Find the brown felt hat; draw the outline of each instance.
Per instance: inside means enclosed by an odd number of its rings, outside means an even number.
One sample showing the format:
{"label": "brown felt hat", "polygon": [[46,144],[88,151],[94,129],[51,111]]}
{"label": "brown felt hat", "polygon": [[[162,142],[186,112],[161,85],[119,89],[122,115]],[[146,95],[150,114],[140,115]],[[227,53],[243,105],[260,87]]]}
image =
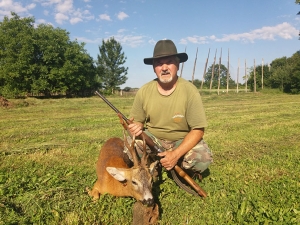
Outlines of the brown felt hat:
{"label": "brown felt hat", "polygon": [[169,40],[161,40],[157,42],[154,49],[153,56],[152,58],[144,58],[144,63],[148,65],[153,65],[153,59],[155,59],[170,56],[176,56],[180,59],[180,63],[185,62],[188,60],[188,55],[185,53],[177,53],[177,49],[173,41]]}

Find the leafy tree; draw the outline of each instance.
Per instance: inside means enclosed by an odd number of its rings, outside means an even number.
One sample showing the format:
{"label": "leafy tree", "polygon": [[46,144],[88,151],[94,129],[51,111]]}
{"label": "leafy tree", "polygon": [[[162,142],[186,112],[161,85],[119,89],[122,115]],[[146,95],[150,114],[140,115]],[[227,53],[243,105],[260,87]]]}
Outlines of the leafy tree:
{"label": "leafy tree", "polygon": [[34,31],[34,19],[30,17],[31,18],[20,18],[16,13],[11,13],[13,18],[4,17],[4,20],[0,24],[0,94],[5,95],[3,96],[13,97],[23,93],[29,92],[30,90],[31,79],[32,79],[31,75],[35,69],[34,64],[34,58],[35,46],[31,43],[34,43],[33,35]]}
{"label": "leafy tree", "polygon": [[106,41],[102,40],[102,44],[99,48],[100,55],[98,55],[97,59],[97,71],[101,81],[104,89],[108,92],[113,94],[115,89],[119,89],[119,85],[121,85],[125,83],[127,79],[126,74],[127,76],[128,66],[126,69],[123,65],[126,61],[127,58],[124,55],[121,44],[117,42],[114,38],[110,38],[110,39]]}
{"label": "leafy tree", "polygon": [[[263,65],[265,66],[259,65],[257,66],[256,67],[256,71],[255,69],[256,75],[256,88],[262,88],[262,74],[263,76],[263,82],[264,87],[268,87],[271,88],[272,86],[270,79],[270,78],[272,74],[270,70],[268,65]],[[250,72],[249,77],[247,82],[251,90],[255,89],[254,88],[254,74],[253,67],[252,70]]]}
{"label": "leafy tree", "polygon": [[[201,82],[202,84],[201,80],[197,79],[196,78],[193,82],[194,85],[198,88],[202,87],[201,86]],[[190,82],[192,82],[191,80]]]}
{"label": "leafy tree", "polygon": [[69,41],[69,33],[59,28],[53,28],[53,26],[41,24],[36,30],[36,41],[38,48],[38,52],[36,55],[36,60],[39,70],[35,77],[32,87],[35,92],[41,92],[47,95],[50,93],[65,93],[69,95],[73,94],[77,95],[81,92],[81,96],[86,91],[92,90],[95,85],[95,80],[96,72],[93,63],[93,59],[89,56],[84,48],[84,44],[80,44],[76,41]]}
{"label": "leafy tree", "polygon": [[84,48],[84,43],[80,44],[76,41],[70,41],[69,34],[67,31],[59,28],[54,28],[50,25],[41,24],[36,28],[33,27],[34,18],[25,18],[21,19],[17,14],[12,13],[13,18],[9,19],[6,16],[0,26],[0,94],[9,97],[19,96],[28,93],[38,94],[42,93],[47,96],[54,94],[71,94],[80,95],[91,93],[92,90],[97,89],[100,85],[97,77],[93,59],[89,56]]}
{"label": "leafy tree", "polygon": [[[211,65],[208,69],[204,79],[204,86],[208,88],[210,87],[210,85],[213,69],[214,67],[214,73],[212,85],[212,88],[218,88],[219,69],[219,64],[215,64],[215,66]],[[227,86],[227,69],[222,63],[220,66],[220,88],[226,88]],[[235,83],[235,82],[231,77],[229,73],[229,88],[234,88],[236,84]]]}
{"label": "leafy tree", "polygon": [[[297,51],[292,57],[288,58],[287,57],[286,63],[284,67],[284,72],[286,75],[283,83],[282,90],[286,93],[299,94],[300,92],[300,51]],[[276,69],[275,72],[277,71]]]}
{"label": "leafy tree", "polygon": [[[295,94],[300,93],[300,51],[297,51],[291,58],[284,57],[273,60],[271,64],[271,70],[269,71],[267,67],[264,67],[264,83],[266,87],[273,88],[277,88],[286,93],[290,93]],[[261,65],[256,68],[256,81],[257,87],[261,87]],[[250,70],[250,76],[248,82],[250,87],[253,89],[254,83],[253,77],[254,75],[253,67],[251,72]]]}
{"label": "leafy tree", "polygon": [[278,88],[283,91],[284,87],[289,82],[289,76],[287,66],[287,57],[281,57],[283,58],[279,58],[272,61],[271,66],[271,70],[272,74],[270,78],[270,82],[271,88]]}

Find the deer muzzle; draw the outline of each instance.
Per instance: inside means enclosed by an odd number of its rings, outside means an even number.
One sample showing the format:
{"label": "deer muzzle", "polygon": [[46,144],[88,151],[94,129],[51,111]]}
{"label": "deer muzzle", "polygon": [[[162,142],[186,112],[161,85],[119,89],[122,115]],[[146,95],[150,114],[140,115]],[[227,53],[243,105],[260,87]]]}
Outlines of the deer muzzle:
{"label": "deer muzzle", "polygon": [[153,206],[154,202],[154,199],[152,198],[147,198],[149,199],[144,199],[142,202],[143,205],[152,206]]}

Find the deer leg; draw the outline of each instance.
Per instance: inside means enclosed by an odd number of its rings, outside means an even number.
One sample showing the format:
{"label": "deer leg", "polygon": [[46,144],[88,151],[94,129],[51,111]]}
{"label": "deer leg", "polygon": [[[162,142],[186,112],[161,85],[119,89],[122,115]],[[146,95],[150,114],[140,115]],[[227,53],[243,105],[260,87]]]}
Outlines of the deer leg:
{"label": "deer leg", "polygon": [[92,189],[91,191],[87,186],[86,189],[87,193],[88,191],[89,196],[93,197],[93,199],[94,201],[99,199],[100,197],[100,193],[97,187],[98,186],[100,185],[98,180],[97,180]]}

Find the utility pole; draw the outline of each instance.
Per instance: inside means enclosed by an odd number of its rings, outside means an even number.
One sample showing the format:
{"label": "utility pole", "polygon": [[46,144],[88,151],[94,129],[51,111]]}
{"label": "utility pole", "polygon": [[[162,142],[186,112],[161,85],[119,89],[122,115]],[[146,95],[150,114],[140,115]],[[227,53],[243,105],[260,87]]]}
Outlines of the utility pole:
{"label": "utility pole", "polygon": [[238,63],[237,76],[237,94],[239,91],[239,73],[240,63],[240,59],[238,59]]}
{"label": "utility pole", "polygon": [[220,71],[221,65],[222,51],[222,47],[221,49],[219,61],[218,76],[218,94],[219,96],[220,82]]}
{"label": "utility pole", "polygon": [[247,69],[246,58],[245,61],[245,68],[244,72],[245,76],[245,91],[247,94],[247,78],[248,80],[247,75]]}
{"label": "utility pole", "polygon": [[[183,68],[184,64],[184,61],[181,66],[180,78],[181,77],[182,77]],[[186,46],[185,48],[185,54],[186,52]]]}
{"label": "utility pole", "polygon": [[229,54],[229,48],[228,50],[228,59],[227,72],[227,93],[228,95],[229,87],[229,67],[230,63]]}
{"label": "utility pole", "polygon": [[203,87],[204,77],[205,79],[206,70],[207,66],[210,53],[210,47],[209,49],[208,56],[206,60],[206,63],[204,69],[203,76],[200,89],[201,91]]}
{"label": "utility pole", "polygon": [[255,58],[254,61],[254,93],[256,93],[256,71]]}
{"label": "utility pole", "polygon": [[217,49],[216,49],[215,53],[214,60],[212,68],[212,71],[210,85],[210,92],[212,88],[212,85],[214,77],[214,71],[216,59]]}
{"label": "utility pole", "polygon": [[197,46],[196,56],[194,64],[193,72],[192,77],[192,84],[194,81],[194,75],[196,66],[197,56],[198,52],[198,48]]}
{"label": "utility pole", "polygon": [[261,80],[262,86],[262,90],[264,87],[264,59],[262,59],[262,76]]}

